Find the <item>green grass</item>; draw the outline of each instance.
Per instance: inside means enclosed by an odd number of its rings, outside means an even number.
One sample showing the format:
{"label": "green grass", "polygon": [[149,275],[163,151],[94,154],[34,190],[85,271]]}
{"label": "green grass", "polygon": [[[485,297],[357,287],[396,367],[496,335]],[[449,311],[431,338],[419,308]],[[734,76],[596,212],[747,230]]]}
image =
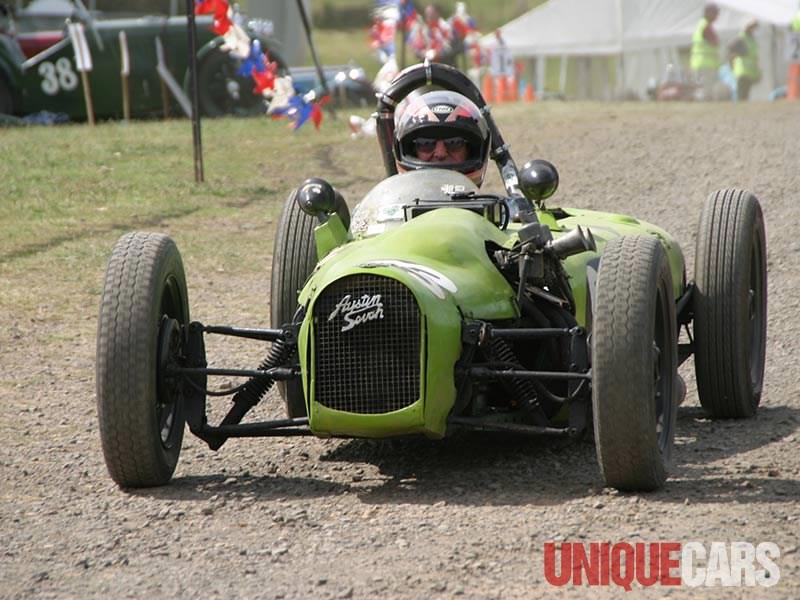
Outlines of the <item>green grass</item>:
{"label": "green grass", "polygon": [[[268,285],[275,225],[288,193],[306,177],[322,176],[345,188],[351,200],[361,196],[383,173],[372,137],[349,141],[346,113],[335,119],[328,113],[319,132],[309,123],[296,133],[288,130],[285,122],[264,118],[203,120],[205,183],[195,183],[191,123],[185,120],[84,125],[0,128],[0,346],[10,348],[23,338],[30,344],[46,344],[73,331],[92,336],[105,267],[115,240],[128,231],[159,231],[173,236],[182,252],[193,291],[192,304],[197,303],[201,312],[214,312],[222,302],[215,294],[238,297],[231,319],[236,322],[250,313],[264,319],[268,302]],[[224,283],[218,289],[205,283],[211,271]],[[29,328],[37,327],[36,339],[30,339]]]}
{"label": "green grass", "polygon": [[[321,62],[326,65],[342,65],[352,62],[364,68],[369,78],[373,80],[375,75],[381,66],[376,57],[369,46],[368,34],[366,29],[350,29],[346,30],[330,29],[319,29],[314,32],[314,42]],[[313,64],[309,53],[306,62],[307,66]]]}
{"label": "green grass", "polygon": [[203,129],[206,184],[197,185],[194,180],[191,127],[187,121],[141,122],[131,125],[104,123],[94,127],[82,126],[10,128],[2,131],[3,143],[0,178],[3,183],[3,200],[0,204],[0,263],[94,232],[153,226],[165,221],[193,214],[210,217],[226,214],[230,204],[247,204],[256,201],[277,204],[292,184],[286,177],[284,158],[288,141],[300,153],[312,151],[315,144],[330,142],[332,136],[341,136],[342,129],[325,126],[318,132],[308,125],[296,133],[288,133],[284,123],[263,118],[241,120],[225,119],[204,121]]}

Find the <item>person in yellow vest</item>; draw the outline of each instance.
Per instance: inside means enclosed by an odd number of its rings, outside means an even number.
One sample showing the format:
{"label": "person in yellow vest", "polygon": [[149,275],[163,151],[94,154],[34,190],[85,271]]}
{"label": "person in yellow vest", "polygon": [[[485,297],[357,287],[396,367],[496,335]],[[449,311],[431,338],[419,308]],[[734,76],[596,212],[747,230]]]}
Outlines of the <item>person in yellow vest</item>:
{"label": "person in yellow vest", "polygon": [[790,59],[788,79],[786,88],[787,92],[786,95],[787,99],[796,101],[800,99],[800,9],[790,23],[790,38],[787,40],[790,46]]}
{"label": "person in yellow vest", "polygon": [[719,47],[719,38],[712,24],[719,15],[719,7],[713,3],[707,3],[704,8],[703,17],[696,27],[693,37],[690,58],[690,68],[702,92],[703,99],[711,99],[714,85],[718,78],[718,71],[720,66]]}
{"label": "person in yellow vest", "polygon": [[732,62],[733,73],[736,79],[737,100],[748,100],[752,86],[760,81],[762,73],[759,65],[758,48],[753,34],[758,25],[757,21],[751,20],[730,47]]}

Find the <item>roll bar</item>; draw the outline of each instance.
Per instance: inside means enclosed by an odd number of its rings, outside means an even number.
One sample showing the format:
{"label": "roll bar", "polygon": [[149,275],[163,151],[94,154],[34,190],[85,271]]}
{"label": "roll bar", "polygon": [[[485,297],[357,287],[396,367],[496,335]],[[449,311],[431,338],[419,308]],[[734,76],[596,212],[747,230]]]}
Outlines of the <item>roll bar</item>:
{"label": "roll bar", "polygon": [[527,222],[536,221],[533,205],[520,191],[518,171],[499,130],[491,114],[490,107],[486,102],[477,86],[463,73],[454,67],[425,60],[425,62],[408,67],[399,73],[385,91],[379,95],[376,115],[377,135],[387,176],[397,174],[397,168],[393,151],[395,128],[394,114],[396,108],[405,97],[418,88],[426,86],[435,86],[464,95],[479,108],[485,119],[491,136],[490,157],[498,167],[506,190],[511,200],[512,219]]}

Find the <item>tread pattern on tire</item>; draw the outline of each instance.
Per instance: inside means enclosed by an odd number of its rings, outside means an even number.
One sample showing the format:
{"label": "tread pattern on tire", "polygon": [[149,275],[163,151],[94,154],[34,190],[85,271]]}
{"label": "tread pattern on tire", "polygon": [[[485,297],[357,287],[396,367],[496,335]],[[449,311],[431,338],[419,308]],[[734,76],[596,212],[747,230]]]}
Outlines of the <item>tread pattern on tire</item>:
{"label": "tread pattern on tire", "polygon": [[[707,199],[699,222],[695,263],[694,325],[696,378],[701,406],[715,418],[737,418],[753,416],[760,401],[764,354],[765,330],[762,334],[760,377],[754,389],[750,379],[750,345],[747,298],[750,285],[752,243],[759,243],[761,255],[765,260],[765,237],[763,217],[759,203],[751,193],[741,190],[728,189],[712,193]],[[766,328],[766,281],[763,285],[763,321],[754,325]],[[761,274],[766,278],[766,266]]]}
{"label": "tread pattern on tire", "polygon": [[[662,285],[672,300],[672,279],[666,253],[659,241],[651,237],[625,237],[610,240],[603,251],[597,285],[597,310],[592,332],[593,396],[593,413],[598,461],[607,485],[618,488],[648,491],[660,488],[666,479],[666,465],[670,459],[671,440],[663,454],[659,451],[656,433],[656,417],[654,404],[653,363],[647,357],[652,356],[656,305],[656,290]],[[673,302],[667,301],[668,320],[672,323],[668,334],[674,342],[667,350],[673,353],[672,363],[677,369],[677,338]],[[674,402],[669,424],[674,434]]]}
{"label": "tread pattern on tire", "polygon": [[[152,324],[152,331],[145,331],[141,324],[147,323],[161,310],[151,302],[153,291],[159,286],[165,269],[180,280],[184,291],[186,287],[182,262],[173,241],[163,234],[133,233],[121,237],[114,249],[107,268],[101,305],[96,348],[97,380],[97,406],[102,444],[108,470],[114,480],[122,487],[144,487],[164,484],[170,479],[177,463],[183,432],[182,424],[174,442],[178,448],[166,449],[160,447],[160,433],[156,415],[156,363],[158,322]],[[184,297],[185,319],[188,323],[188,303]]]}
{"label": "tread pattern on tire", "polygon": [[[300,290],[314,269],[318,261],[314,232],[317,222],[315,218],[302,211],[295,201],[296,190],[290,194],[285,203],[279,220],[274,244],[270,294],[271,327],[278,328],[291,321],[298,306],[297,299]],[[306,412],[301,383],[297,382],[288,383],[278,382],[278,389],[286,404],[288,417],[296,417],[305,416]]]}

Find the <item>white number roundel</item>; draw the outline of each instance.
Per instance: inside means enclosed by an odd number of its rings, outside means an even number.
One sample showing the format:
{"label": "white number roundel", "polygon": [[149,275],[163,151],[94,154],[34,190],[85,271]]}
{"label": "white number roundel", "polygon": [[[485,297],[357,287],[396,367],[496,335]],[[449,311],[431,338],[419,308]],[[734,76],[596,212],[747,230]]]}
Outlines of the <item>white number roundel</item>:
{"label": "white number roundel", "polygon": [[41,88],[44,93],[50,95],[55,95],[62,91],[71,91],[77,88],[78,82],[78,77],[73,69],[70,59],[66,57],[61,57],[54,63],[47,61],[40,63],[38,70],[38,74],[42,77]]}

